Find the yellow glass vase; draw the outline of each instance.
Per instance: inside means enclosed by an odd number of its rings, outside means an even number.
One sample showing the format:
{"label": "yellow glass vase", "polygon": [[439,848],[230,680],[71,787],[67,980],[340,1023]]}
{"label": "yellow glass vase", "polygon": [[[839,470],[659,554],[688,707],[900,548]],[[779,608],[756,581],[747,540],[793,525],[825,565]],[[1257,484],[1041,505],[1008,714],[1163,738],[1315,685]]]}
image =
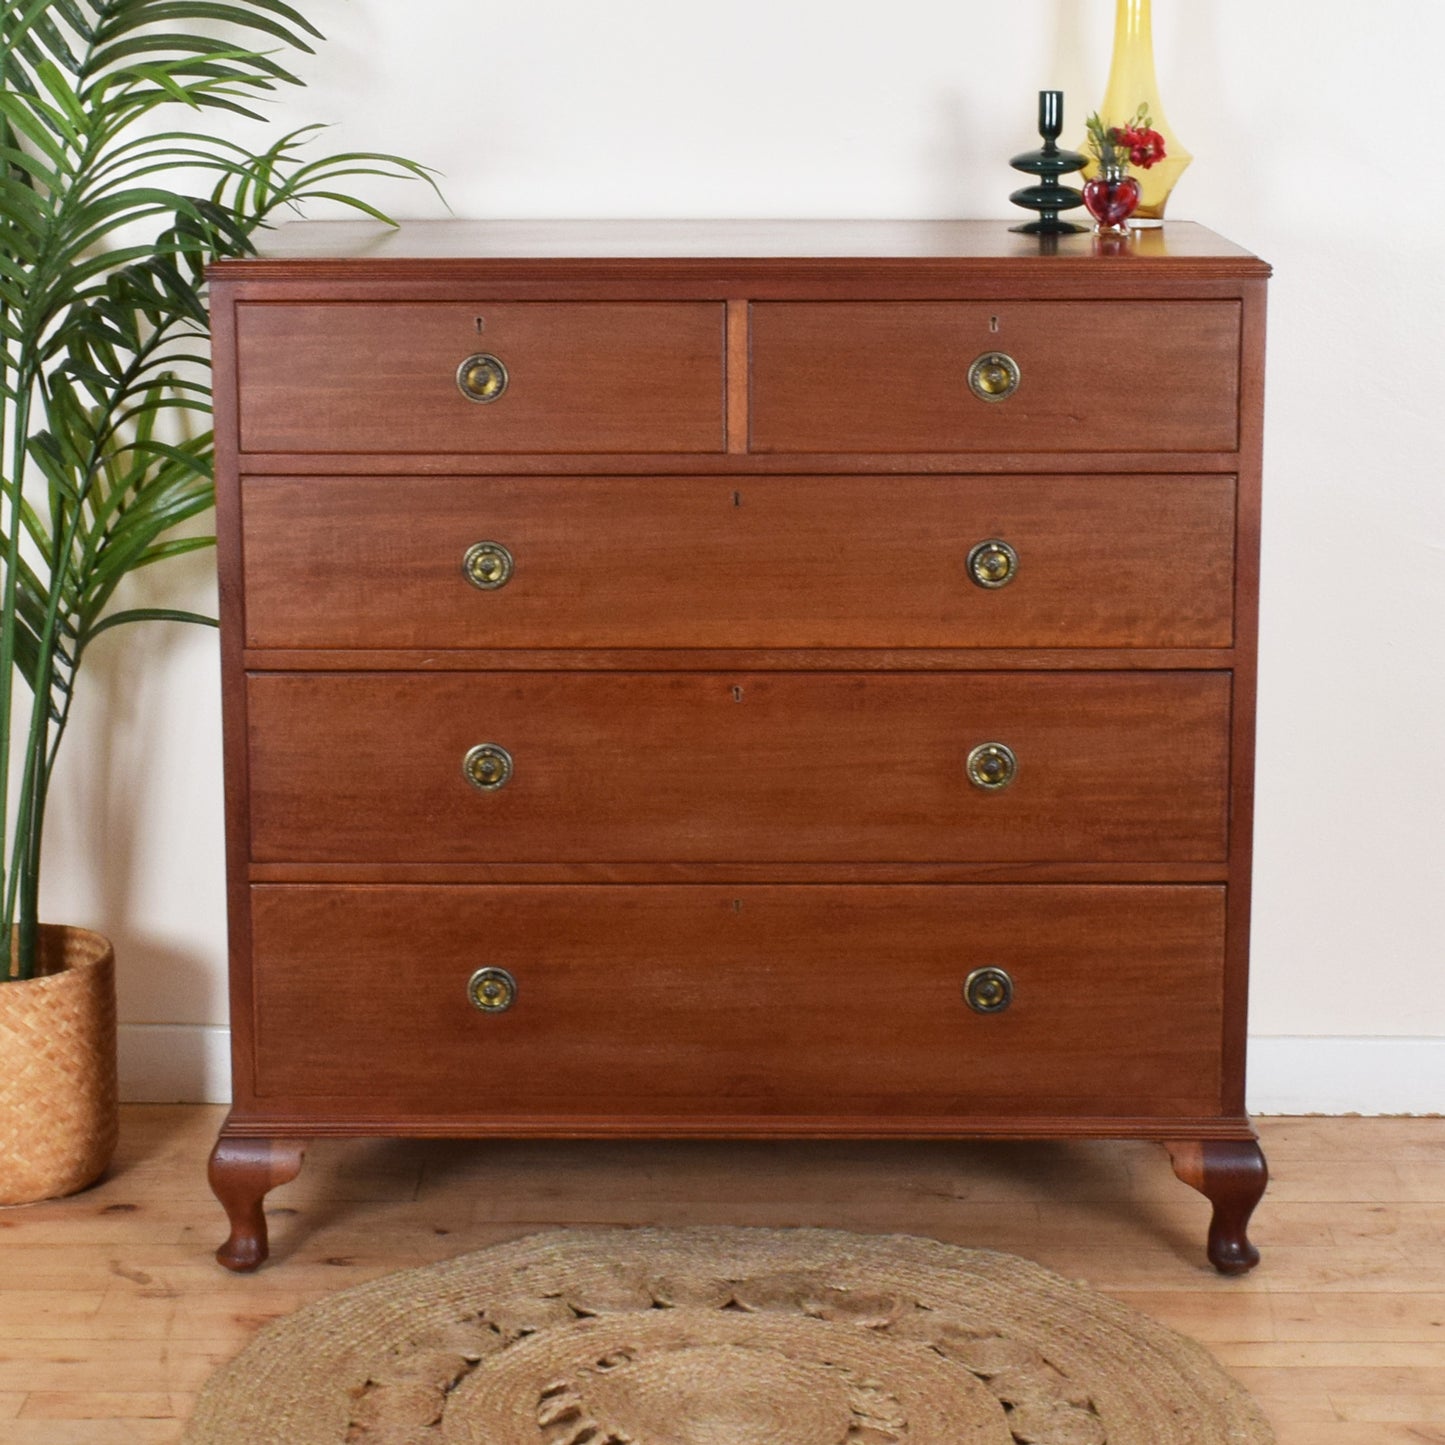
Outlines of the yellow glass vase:
{"label": "yellow glass vase", "polygon": [[[1098,113],[1107,126],[1121,125],[1133,118],[1143,103],[1151,118],[1151,126],[1164,137],[1166,157],[1147,170],[1132,166],[1128,173],[1141,183],[1142,197],[1129,225],[1161,225],[1170,193],[1193,158],[1170,127],[1162,107],[1156,75],[1152,31],[1151,0],[1116,0],[1116,23],[1112,63],[1107,88]],[[1100,171],[1097,160],[1092,158],[1084,176],[1091,178]]]}

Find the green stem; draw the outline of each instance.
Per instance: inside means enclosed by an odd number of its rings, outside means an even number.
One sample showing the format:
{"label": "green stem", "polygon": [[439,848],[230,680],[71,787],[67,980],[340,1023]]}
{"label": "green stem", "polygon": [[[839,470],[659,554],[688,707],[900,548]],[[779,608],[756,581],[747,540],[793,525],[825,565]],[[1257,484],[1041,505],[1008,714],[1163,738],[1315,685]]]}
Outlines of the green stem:
{"label": "green stem", "polygon": [[[9,820],[9,767],[12,736],[13,695],[20,552],[22,479],[25,462],[25,441],[29,425],[31,381],[23,354],[15,368],[16,394],[12,455],[3,607],[0,611],[0,819]],[[3,888],[3,911],[0,915],[0,975],[29,979],[34,969],[33,954],[13,951],[12,943],[15,918],[13,903],[14,872],[23,835],[17,823],[14,839],[4,839],[5,858],[0,861],[0,884]]]}
{"label": "green stem", "polygon": [[[17,479],[14,498],[8,519],[4,624],[0,631],[0,895],[3,895],[6,879],[4,827],[7,817],[11,706],[13,673],[14,627],[9,584],[16,571],[18,560],[19,487]],[[4,466],[10,405],[4,398],[10,370],[8,344],[0,361],[0,466]],[[11,938],[9,928],[5,926],[0,943],[0,983],[11,974]],[[0,327],[9,319],[9,305],[0,305]],[[10,544],[11,537],[17,541],[12,553]]]}
{"label": "green stem", "polygon": [[53,493],[52,527],[58,532],[52,561],[45,619],[38,636],[38,665],[33,690],[31,721],[26,743],[25,764],[17,810],[17,828],[6,905],[7,923],[18,901],[19,951],[23,977],[33,976],[38,925],[38,891],[44,808],[50,780],[51,709],[58,627],[66,585],[71,576],[78,530],[83,516],[84,501],[95,478],[94,461],[90,459],[74,503],[66,505],[57,492]]}
{"label": "green stem", "polygon": [[[28,761],[25,793],[29,795],[18,822],[23,829],[23,852],[17,847],[17,867],[20,879],[17,928],[18,953],[23,960],[29,960],[32,977],[38,964],[38,901],[41,834],[43,829],[45,798],[48,791],[48,774],[45,749],[37,749]],[[34,712],[42,713],[38,697]]]}

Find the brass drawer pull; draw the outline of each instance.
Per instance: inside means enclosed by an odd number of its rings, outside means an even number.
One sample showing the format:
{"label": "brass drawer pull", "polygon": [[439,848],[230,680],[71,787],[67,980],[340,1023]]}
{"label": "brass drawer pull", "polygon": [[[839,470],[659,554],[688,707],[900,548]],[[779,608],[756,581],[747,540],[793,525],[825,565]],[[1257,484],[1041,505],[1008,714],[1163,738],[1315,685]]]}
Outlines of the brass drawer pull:
{"label": "brass drawer pull", "polygon": [[502,1013],[511,1008],[516,1001],[518,989],[515,979],[507,970],[495,967],[482,967],[472,974],[467,985],[467,995],[472,1005],[481,1012],[491,1014]]}
{"label": "brass drawer pull", "polygon": [[501,746],[489,743],[478,745],[469,750],[463,761],[463,772],[469,782],[480,791],[496,791],[505,786],[513,775],[513,760],[508,751]]}
{"label": "brass drawer pull", "polygon": [[987,402],[1000,402],[1005,400],[1017,390],[1021,379],[1020,367],[1012,357],[1002,352],[989,352],[977,358],[968,371],[968,384],[974,395]]}
{"label": "brass drawer pull", "polygon": [[999,967],[984,967],[975,970],[969,974],[963,985],[964,998],[970,1008],[981,1014],[1001,1013],[1009,1007],[1013,999],[1014,986],[1010,975]]}
{"label": "brass drawer pull", "polygon": [[514,559],[509,550],[499,542],[481,541],[470,546],[464,555],[462,567],[466,579],[474,586],[482,590],[496,590],[506,585],[513,575]]}
{"label": "brass drawer pull", "polygon": [[459,365],[456,375],[457,386],[466,399],[479,403],[489,403],[497,401],[506,391],[509,383],[509,376],[506,366],[499,358],[490,354],[483,353],[470,356]]}
{"label": "brass drawer pull", "polygon": [[1019,560],[1015,549],[1002,539],[988,539],[975,545],[968,555],[967,566],[969,577],[979,587],[992,590],[1004,587],[1014,580],[1018,570]]}
{"label": "brass drawer pull", "polygon": [[1008,746],[1001,743],[983,743],[971,750],[966,761],[966,769],[970,782],[977,787],[986,791],[998,791],[1008,786],[1014,781],[1018,766],[1016,756]]}

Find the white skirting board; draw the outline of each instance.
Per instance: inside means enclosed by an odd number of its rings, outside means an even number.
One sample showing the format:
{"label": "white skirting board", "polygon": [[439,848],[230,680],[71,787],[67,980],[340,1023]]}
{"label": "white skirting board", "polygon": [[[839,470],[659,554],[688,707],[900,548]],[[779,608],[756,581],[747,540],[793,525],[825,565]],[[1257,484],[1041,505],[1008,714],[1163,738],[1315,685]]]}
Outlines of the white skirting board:
{"label": "white skirting board", "polygon": [[120,1100],[128,1103],[229,1103],[231,1095],[229,1028],[185,1025],[121,1024],[118,1031]]}
{"label": "white skirting board", "polygon": [[1445,1037],[1357,1037],[1255,1036],[1249,1040],[1247,1097],[1250,1112],[1257,1115],[1287,1115],[1300,1114],[1425,1115],[1445,1113]]}
{"label": "white skirting board", "polygon": [[[1252,1114],[1445,1114],[1445,1038],[1294,1037],[1262,1036],[1249,1040],[1249,1107]],[[123,1101],[147,1103],[178,1102],[225,1103],[230,1097],[229,1031],[219,1027],[126,1024],[120,1027],[120,1088]]]}

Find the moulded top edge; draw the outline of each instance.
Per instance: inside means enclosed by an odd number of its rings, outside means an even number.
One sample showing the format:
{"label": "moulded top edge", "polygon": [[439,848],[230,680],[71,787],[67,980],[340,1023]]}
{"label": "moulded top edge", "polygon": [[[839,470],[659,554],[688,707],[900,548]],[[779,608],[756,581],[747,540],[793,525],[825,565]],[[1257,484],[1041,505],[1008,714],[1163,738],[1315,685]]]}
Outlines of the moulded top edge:
{"label": "moulded top edge", "polygon": [[256,256],[217,263],[212,272],[217,279],[362,278],[407,275],[431,279],[518,275],[617,277],[653,270],[676,276],[803,273],[831,270],[1002,272],[1009,275],[1079,273],[1090,267],[1103,274],[1201,279],[1265,277],[1271,268],[1249,252],[1195,223],[1175,222],[1122,239],[1084,234],[1045,238],[1014,234],[1006,221],[415,221],[393,228],[367,221],[289,223],[264,238]]}

